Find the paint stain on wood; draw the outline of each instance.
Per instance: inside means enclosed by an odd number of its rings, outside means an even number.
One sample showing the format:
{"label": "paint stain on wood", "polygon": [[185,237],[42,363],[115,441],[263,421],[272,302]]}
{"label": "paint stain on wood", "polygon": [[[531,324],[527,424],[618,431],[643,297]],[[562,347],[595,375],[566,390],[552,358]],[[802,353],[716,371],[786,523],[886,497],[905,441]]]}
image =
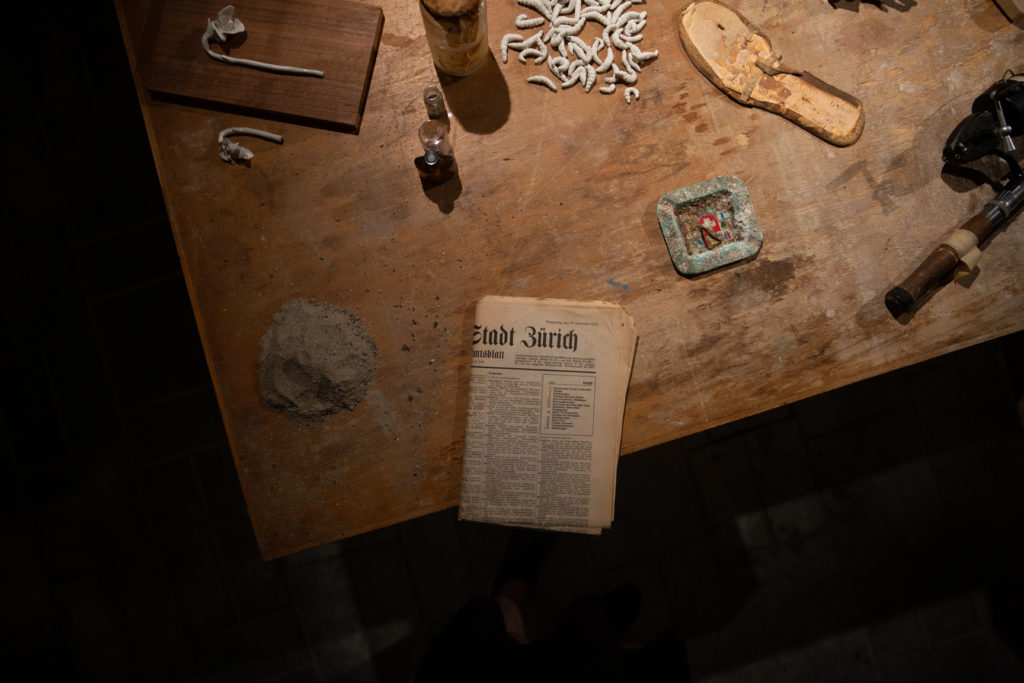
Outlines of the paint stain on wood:
{"label": "paint stain on wood", "polygon": [[789,291],[791,283],[795,276],[798,268],[806,263],[807,259],[799,256],[793,256],[785,259],[777,260],[757,259],[743,276],[745,282],[762,290],[774,299],[780,299]]}

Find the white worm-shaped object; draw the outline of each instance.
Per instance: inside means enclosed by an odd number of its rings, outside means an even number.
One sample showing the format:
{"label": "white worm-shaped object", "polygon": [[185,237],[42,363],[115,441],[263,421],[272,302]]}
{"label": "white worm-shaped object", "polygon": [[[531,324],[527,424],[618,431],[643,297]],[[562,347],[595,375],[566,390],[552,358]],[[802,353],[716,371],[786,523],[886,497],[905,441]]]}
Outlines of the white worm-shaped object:
{"label": "white worm-shaped object", "polygon": [[611,69],[615,58],[615,53],[610,45],[605,59],[596,67],[597,73],[605,73]]}
{"label": "white worm-shaped object", "polygon": [[628,50],[631,43],[623,35],[621,29],[616,29],[611,35],[611,43],[616,49],[623,50]]}
{"label": "white worm-shaped object", "polygon": [[621,27],[625,28],[627,24],[633,21],[646,21],[646,12],[629,11],[622,14],[613,24],[617,27]]}
{"label": "white worm-shaped object", "polygon": [[553,18],[550,7],[542,0],[518,0],[518,4],[528,8],[532,9],[549,21]]}
{"label": "white worm-shaped object", "polygon": [[612,68],[614,75],[614,77],[618,82],[630,85],[634,85],[637,79],[637,75],[635,72],[631,72],[620,69],[617,65],[613,64]]}
{"label": "white worm-shaped object", "polygon": [[[639,100],[639,90],[635,86],[640,71],[645,63],[658,57],[658,51],[643,52],[638,46],[643,37],[642,32],[646,26],[647,12],[633,10],[634,5],[644,4],[644,0],[517,0],[519,5],[534,10],[539,16],[519,14],[514,21],[517,28],[540,28],[538,32],[526,39],[517,34],[505,35],[501,42],[502,62],[507,63],[508,50],[519,51],[519,61],[525,64],[529,58],[539,65],[546,61],[551,74],[561,81],[561,89],[568,89],[579,83],[588,94],[601,74],[608,74],[598,91],[612,95],[620,83],[628,86],[624,94],[627,104]],[[578,36],[591,20],[603,28],[602,33],[589,44]],[[534,76],[527,79],[530,83],[542,85],[557,92],[556,83],[544,76]]]}
{"label": "white worm-shaped object", "polygon": [[538,17],[530,18],[525,14],[519,14],[515,21],[516,28],[521,29],[527,29],[542,26],[545,22],[545,17]]}
{"label": "white worm-shaped object", "polygon": [[510,43],[523,40],[522,36],[515,34],[507,34],[502,39],[500,48],[502,61],[503,63],[507,63],[508,50]]}
{"label": "white worm-shaped object", "polygon": [[247,161],[253,158],[254,154],[247,148],[237,143],[230,141],[228,137],[236,135],[245,135],[257,137],[279,144],[283,144],[283,137],[263,130],[244,127],[232,127],[220,131],[218,135],[218,150],[221,159],[226,162],[234,161],[239,162]]}
{"label": "white worm-shaped object", "polygon": [[627,22],[624,27],[624,33],[627,35],[633,36],[641,33],[646,26],[646,20],[642,19],[635,19]]}
{"label": "white worm-shaped object", "polygon": [[585,81],[586,75],[586,69],[581,66],[570,72],[570,76],[569,79],[562,83],[562,88],[566,89],[571,87],[578,83]]}
{"label": "white worm-shaped object", "polygon": [[631,45],[630,54],[635,63],[646,62],[657,58],[659,54],[657,50],[646,52],[642,51],[635,45]]}
{"label": "white worm-shaped object", "polygon": [[640,70],[641,68],[634,59],[631,51],[623,51],[622,56],[622,61],[628,72],[634,73]]}
{"label": "white worm-shaped object", "polygon": [[542,38],[543,31],[538,31],[537,33],[525,39],[516,42],[514,41],[509,43],[509,48],[516,50],[520,50],[536,46],[544,42]]}
{"label": "white worm-shaped object", "polygon": [[569,44],[568,49],[569,51],[574,53],[580,59],[586,62],[592,61],[592,56],[590,53],[590,46],[584,41],[576,36],[569,36],[567,39]]}
{"label": "white worm-shaped object", "polygon": [[275,73],[323,78],[325,75],[323,71],[318,70],[278,65],[247,59],[232,57],[224,54],[213,52],[210,47],[210,41],[213,40],[218,43],[223,43],[227,41],[228,36],[245,32],[245,27],[241,20],[234,18],[234,9],[233,5],[228,5],[219,12],[216,20],[207,20],[207,26],[201,41],[203,47],[208,56],[218,61],[229,64],[248,67]]}
{"label": "white worm-shaped object", "polygon": [[548,65],[550,70],[557,75],[565,72],[568,68],[569,60],[560,56],[552,56],[548,58]]}
{"label": "white worm-shaped object", "polygon": [[557,87],[552,83],[550,79],[544,76],[535,75],[526,79],[528,83],[536,84],[544,86],[554,92],[558,91]]}
{"label": "white worm-shaped object", "polygon": [[580,15],[589,21],[594,21],[606,26],[610,23],[610,19],[603,13],[599,11],[586,11]]}
{"label": "white worm-shaped object", "polygon": [[533,59],[535,64],[540,64],[544,62],[547,56],[547,47],[542,44],[542,49],[532,48],[527,48],[521,51],[518,58],[521,63],[525,64],[528,59]]}
{"label": "white worm-shaped object", "polygon": [[617,26],[621,17],[626,11],[630,5],[629,3],[625,3],[619,6],[613,13],[610,19],[610,24]]}

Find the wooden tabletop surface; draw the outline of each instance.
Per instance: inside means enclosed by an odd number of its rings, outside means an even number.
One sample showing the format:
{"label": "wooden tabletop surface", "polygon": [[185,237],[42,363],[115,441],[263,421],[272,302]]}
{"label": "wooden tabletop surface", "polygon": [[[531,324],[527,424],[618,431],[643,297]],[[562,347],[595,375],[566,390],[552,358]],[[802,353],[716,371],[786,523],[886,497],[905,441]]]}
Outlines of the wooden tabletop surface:
{"label": "wooden tabletop surface", "polygon": [[[524,80],[546,68],[498,61],[443,89],[454,116],[454,145],[463,187],[449,213],[424,194],[412,160],[421,152],[415,131],[425,118],[422,88],[437,83],[417,5],[410,0],[381,0],[385,26],[358,135],[244,116],[140,96],[173,230],[254,527],[265,558],[275,557],[449,507],[458,502],[473,303],[486,294],[611,301],[621,304],[635,319],[640,338],[625,411],[622,453],[633,452],[1024,328],[1024,222],[1019,217],[990,241],[971,286],[946,285],[908,322],[893,321],[882,300],[954,227],[994,196],[991,186],[969,187],[942,172],[941,145],[980,93],[1008,68],[1024,70],[1024,31],[1010,24],[991,0],[883,0],[881,6],[851,2],[732,0],[748,19],[762,28],[789,67],[804,69],[861,99],[867,112],[863,137],[850,148],[833,147],[778,116],[739,105],[714,88],[688,61],[676,32],[683,1],[650,2],[642,47],[661,53],[639,76],[639,102],[575,89],[554,93]],[[260,400],[257,379],[258,342],[283,304],[298,297],[327,302],[362,318],[379,350],[377,377],[361,405],[301,429]],[[676,274],[659,227],[655,205],[664,193],[728,173],[746,181],[765,237],[757,259],[690,279]],[[251,167],[224,163],[217,155],[217,132],[229,126],[251,126],[283,134],[283,146],[254,140]],[[509,0],[490,0],[489,37],[493,55],[524,8]],[[124,1],[118,5],[133,67],[148,4]]]}

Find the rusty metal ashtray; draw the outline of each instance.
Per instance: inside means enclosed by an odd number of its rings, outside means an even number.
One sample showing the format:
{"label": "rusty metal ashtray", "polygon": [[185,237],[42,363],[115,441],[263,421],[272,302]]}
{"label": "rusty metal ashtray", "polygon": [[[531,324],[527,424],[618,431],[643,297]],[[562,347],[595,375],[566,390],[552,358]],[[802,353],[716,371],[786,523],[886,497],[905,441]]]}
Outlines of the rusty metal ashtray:
{"label": "rusty metal ashtray", "polygon": [[703,273],[754,255],[760,250],[764,238],[745,183],[735,176],[721,176],[665,194],[659,201],[657,210],[660,226],[674,265],[680,274],[691,275]]}

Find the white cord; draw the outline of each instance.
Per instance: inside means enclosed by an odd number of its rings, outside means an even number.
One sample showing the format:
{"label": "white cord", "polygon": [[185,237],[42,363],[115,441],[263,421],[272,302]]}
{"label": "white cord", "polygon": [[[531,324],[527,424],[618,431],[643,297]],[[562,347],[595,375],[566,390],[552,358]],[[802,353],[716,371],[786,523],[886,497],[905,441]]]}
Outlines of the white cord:
{"label": "white cord", "polygon": [[243,127],[232,127],[222,130],[218,135],[218,148],[221,159],[226,162],[234,161],[238,162],[247,161],[253,158],[254,154],[247,148],[238,143],[232,142],[226,138],[235,135],[245,135],[257,137],[279,144],[283,144],[283,137],[279,135],[258,129]]}
{"label": "white cord", "polygon": [[210,40],[220,43],[225,42],[227,35],[237,34],[245,31],[244,23],[233,17],[234,7],[230,5],[221,10],[216,21],[208,20],[206,30],[202,37],[202,44],[206,54],[215,60],[230,64],[249,67],[275,73],[323,78],[326,74],[319,70],[278,65],[247,59],[237,58],[214,52],[210,48]]}

